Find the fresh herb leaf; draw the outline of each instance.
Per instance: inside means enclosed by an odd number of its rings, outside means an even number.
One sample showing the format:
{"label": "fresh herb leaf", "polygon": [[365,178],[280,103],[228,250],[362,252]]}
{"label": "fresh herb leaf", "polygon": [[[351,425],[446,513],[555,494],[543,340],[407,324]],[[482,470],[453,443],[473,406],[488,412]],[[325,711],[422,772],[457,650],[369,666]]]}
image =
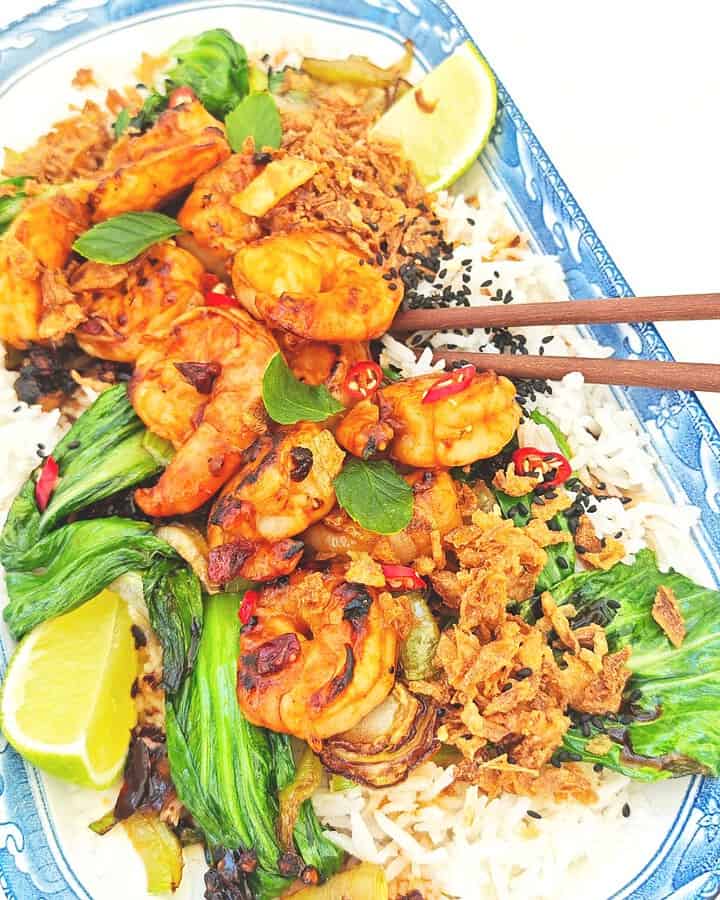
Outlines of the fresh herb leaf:
{"label": "fresh herb leaf", "polygon": [[403,380],[402,374],[390,366],[383,366],[382,369],[384,375],[387,380],[394,382]]}
{"label": "fresh herb leaf", "polygon": [[295,377],[279,352],[272,357],[266,368],[263,378],[263,401],[269,416],[277,423],[287,425],[302,421],[320,422],[344,410],[342,404],[335,400],[323,385],[313,386],[305,384]]}
{"label": "fresh herb leaf", "polygon": [[375,533],[390,534],[400,531],[410,523],[413,513],[413,493],[411,488],[388,461],[364,461],[352,458],[343,468],[334,481],[338,504],[361,526]]}
{"label": "fresh herb leaf", "polygon": [[4,233],[15,218],[19,213],[28,195],[22,190],[29,179],[29,176],[14,176],[0,181],[0,187],[9,186],[13,186],[19,189],[14,194],[10,194],[0,197],[0,235]]}
{"label": "fresh herb leaf", "polygon": [[0,187],[11,185],[16,187],[23,188],[28,180],[30,180],[31,176],[12,176],[14,177],[9,177],[0,181]]}
{"label": "fresh herb leaf", "polygon": [[572,458],[572,452],[566,437],[554,421],[537,410],[533,410],[530,414],[530,418],[537,424],[545,425],[551,433],[561,453],[569,460]]}
{"label": "fresh herb leaf", "polygon": [[177,65],[168,72],[168,85],[170,90],[180,86],[189,86],[212,115],[222,119],[248,94],[249,84],[247,55],[243,46],[235,41],[230,33],[223,29],[213,29],[194,37],[181,40],[170,49],[169,53],[177,58]]}
{"label": "fresh herb leaf", "polygon": [[226,118],[225,122],[228,140],[233,151],[240,152],[247,137],[253,137],[255,147],[258,151],[265,147],[277,148],[281,145],[282,131],[280,115],[274,98],[266,91],[248,94]]}
{"label": "fresh herb leaf", "polygon": [[73,250],[88,259],[112,265],[128,262],[152,245],[179,233],[182,229],[174,219],[163,214],[154,212],[129,212],[113,217],[94,226],[79,237],[73,244]]}
{"label": "fresh herb leaf", "polygon": [[130,115],[127,107],[123,107],[120,111],[117,118],[113,124],[113,130],[116,141],[118,140],[126,130],[130,121]]}
{"label": "fresh herb leaf", "polygon": [[136,115],[129,119],[128,125],[135,131],[144,132],[155,124],[159,116],[168,107],[168,97],[152,89],[145,99],[142,107]]}
{"label": "fresh herb leaf", "polygon": [[24,192],[19,191],[13,195],[0,197],[0,234],[4,233],[21,210],[27,197]]}
{"label": "fresh herb leaf", "polygon": [[[628,692],[637,692],[630,710],[631,720],[626,726],[604,718],[604,729],[621,741],[624,737],[632,752],[617,744],[605,755],[591,754],[586,748],[588,739],[576,727],[567,733],[566,747],[582,754],[584,758],[644,780],[652,780],[690,773],[720,775],[720,739],[718,735],[718,701],[720,697],[720,622],[716,611],[720,608],[720,592],[703,587],[675,571],[660,572],[652,550],[641,550],[631,565],[618,563],[608,571],[591,571],[574,575],[554,587],[551,591],[557,604],[572,602],[580,617],[598,607],[619,606],[605,628],[610,650],[614,652],[629,644],[633,648],[628,664],[633,673],[628,685]],[[687,630],[683,645],[676,649],[652,617],[651,612],[657,590],[661,585],[671,589],[677,597]],[[524,605],[526,615],[531,606]]]}

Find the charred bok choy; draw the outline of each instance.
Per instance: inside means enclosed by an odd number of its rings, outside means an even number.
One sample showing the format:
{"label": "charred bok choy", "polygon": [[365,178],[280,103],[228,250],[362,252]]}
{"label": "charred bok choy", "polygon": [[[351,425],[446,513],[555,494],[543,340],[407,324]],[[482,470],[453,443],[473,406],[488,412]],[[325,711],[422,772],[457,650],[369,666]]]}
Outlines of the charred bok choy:
{"label": "charred bok choy", "polygon": [[[118,517],[68,522],[68,517],[103,499],[142,482],[161,471],[170,458],[170,445],[148,431],[133,410],[124,385],[119,385],[102,394],[80,418],[55,448],[52,458],[52,483],[47,484],[48,459],[29,477],[13,504],[0,539],[0,562],[5,566],[9,603],[3,614],[13,636],[18,639],[42,621],[70,610],[96,595],[101,589],[126,571],[145,571],[159,558],[178,559],[173,549],[153,535],[150,524]],[[38,504],[38,480],[43,479],[43,503]]]}
{"label": "charred bok choy", "polygon": [[178,795],[205,834],[208,845],[216,853],[222,850],[241,850],[253,856],[248,881],[257,898],[275,898],[307,864],[317,867],[320,876],[326,876],[338,869],[342,853],[325,839],[304,796],[292,831],[297,851],[282,845],[276,828],[279,812],[276,794],[294,779],[295,768],[287,739],[251,725],[242,715],[237,702],[236,687],[240,623],[238,617],[241,594],[217,594],[206,597],[204,627],[195,668],[177,696],[166,707],[167,745],[172,774]]}
{"label": "charred bok choy", "polygon": [[[576,723],[565,736],[565,750],[584,760],[600,764],[641,780],[650,781],[691,773],[720,775],[720,716],[717,699],[720,683],[720,627],[716,613],[720,605],[720,592],[702,587],[676,571],[660,572],[652,550],[642,550],[632,565],[618,564],[608,571],[591,571],[575,574],[553,587],[551,593],[557,604],[570,603],[578,610],[572,621],[574,627],[594,623],[604,626],[611,653],[631,644],[633,650],[627,664],[632,671],[620,716],[589,717],[582,723]],[[651,615],[655,595],[661,586],[671,589],[677,597],[687,631],[682,645],[676,649]],[[537,608],[530,600],[522,609],[531,619]]]}

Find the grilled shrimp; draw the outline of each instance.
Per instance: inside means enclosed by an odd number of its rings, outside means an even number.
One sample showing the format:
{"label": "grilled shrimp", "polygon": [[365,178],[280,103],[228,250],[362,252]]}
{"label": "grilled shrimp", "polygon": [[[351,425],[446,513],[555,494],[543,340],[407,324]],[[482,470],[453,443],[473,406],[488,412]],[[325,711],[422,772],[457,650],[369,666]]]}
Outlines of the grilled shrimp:
{"label": "grilled shrimp", "polygon": [[242,454],[268,426],[261,396],[262,378],[266,365],[279,348],[270,333],[242,310],[198,307],[190,310],[169,324],[163,334],[153,338],[138,359],[129,390],[133,406],[148,428],[173,443],[178,451],[156,486],[135,491],[137,504],[150,516],[168,516],[193,511],[210,498],[238,469],[242,461]]}
{"label": "grilled shrimp", "polygon": [[98,183],[91,197],[94,221],[98,222],[123,212],[150,210],[162,205],[230,155],[230,151],[222,125],[208,113],[199,101],[193,99],[171,107],[161,114],[156,123],[141,136],[125,135],[115,143],[98,175]]}
{"label": "grilled shrimp", "polygon": [[337,235],[321,231],[306,230],[283,234],[275,234],[244,246],[236,255],[231,272],[236,294],[252,314],[270,325],[316,341],[366,341],[379,336],[387,330],[402,299],[402,291],[396,281],[384,280],[382,269],[364,261],[357,251]]}
{"label": "grilled shrimp", "polygon": [[473,381],[461,393],[428,403],[422,403],[426,393],[438,382],[438,375],[425,375],[393,384],[379,391],[376,402],[363,401],[348,413],[337,428],[336,437],[341,446],[360,457],[367,457],[386,450],[395,461],[411,466],[427,468],[460,466],[495,455],[512,439],[520,420],[520,409],[515,400],[515,388],[511,381],[492,372],[476,374]]}
{"label": "grilled shrimp", "polygon": [[88,318],[76,331],[77,342],[87,353],[104,359],[132,362],[139,356],[152,334],[162,334],[171,322],[194,305],[200,305],[204,302],[201,287],[203,268],[194,256],[169,241],[157,244],[135,260],[125,265],[106,265],[90,261],[83,264],[71,274],[69,282]]}
{"label": "grilled shrimp", "polygon": [[397,534],[383,535],[368,531],[351,519],[346,512],[338,508],[309,528],[302,537],[308,549],[314,551],[320,559],[348,556],[352,552],[366,552],[379,563],[409,565],[421,557],[434,556],[433,531],[441,537],[463,524],[455,484],[448,472],[424,470],[404,476],[413,489],[413,516],[409,525]]}
{"label": "grilled shrimp", "polygon": [[350,369],[355,363],[370,359],[369,349],[366,343],[357,342],[343,343],[328,343],[305,340],[287,332],[277,331],[274,334],[290,369],[299,380],[310,385],[324,385],[332,395],[346,406],[351,405],[352,400],[344,389],[344,383]]}
{"label": "grilled shrimp", "polygon": [[215,502],[209,517],[208,540],[211,548],[240,537],[250,540],[276,541],[296,535],[328,513],[335,503],[333,480],[340,470],[345,455],[337,445],[331,432],[316,423],[302,423],[261,436],[246,453],[244,466],[224,488]]}
{"label": "grilled shrimp", "polygon": [[244,154],[235,154],[198,179],[178,216],[179,224],[192,234],[197,243],[226,260],[248,242],[256,239],[262,234],[255,219],[242,212],[230,202],[232,197],[242,191],[262,168],[254,163],[252,155]]}
{"label": "grilled shrimp", "polygon": [[84,314],[59,275],[59,270],[67,263],[74,239],[89,226],[89,211],[87,205],[89,187],[84,181],[59,188],[48,188],[41,194],[27,201],[0,241],[0,338],[15,347],[24,348],[31,342],[60,339],[84,319]]}
{"label": "grilled shrimp", "polygon": [[243,713],[252,723],[306,740],[317,749],[320,740],[350,729],[385,699],[393,686],[399,636],[384,599],[376,589],[345,581],[341,575],[295,572],[286,584],[267,586],[262,590],[250,624],[241,631],[238,669],[238,700]]}

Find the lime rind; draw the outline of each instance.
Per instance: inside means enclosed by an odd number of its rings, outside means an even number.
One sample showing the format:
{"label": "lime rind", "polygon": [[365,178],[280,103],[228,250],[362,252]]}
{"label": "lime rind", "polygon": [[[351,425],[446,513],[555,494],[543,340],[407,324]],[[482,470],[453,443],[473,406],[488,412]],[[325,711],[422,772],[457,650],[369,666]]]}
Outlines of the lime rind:
{"label": "lime rind", "polygon": [[[130,629],[132,622],[125,602],[115,594],[104,590],[100,595],[72,612],[40,625],[21,641],[9,663],[0,694],[0,728],[11,746],[29,762],[46,772],[69,782],[97,789],[109,787],[122,772],[131,731],[136,721],[135,705],[130,695],[130,687],[137,673],[137,657]],[[94,668],[92,657],[80,661],[82,647],[97,655]],[[78,690],[78,681],[86,683],[85,697]],[[57,742],[53,741],[53,715],[56,719]],[[88,635],[96,635],[96,642],[87,640]],[[78,671],[83,672],[83,678],[77,679]]]}
{"label": "lime rind", "polygon": [[[381,117],[370,133],[399,141],[408,159],[414,163],[420,179],[427,190],[432,192],[448,188],[472,166],[488,142],[497,115],[497,87],[494,74],[472,41],[467,40]],[[441,98],[448,88],[457,84],[458,77],[464,79],[466,91],[461,101],[452,106],[446,104],[442,114],[433,118],[432,113],[420,111],[412,96],[432,85],[431,94]],[[457,151],[448,139],[449,134],[453,135]],[[468,98],[475,103],[468,111]]]}

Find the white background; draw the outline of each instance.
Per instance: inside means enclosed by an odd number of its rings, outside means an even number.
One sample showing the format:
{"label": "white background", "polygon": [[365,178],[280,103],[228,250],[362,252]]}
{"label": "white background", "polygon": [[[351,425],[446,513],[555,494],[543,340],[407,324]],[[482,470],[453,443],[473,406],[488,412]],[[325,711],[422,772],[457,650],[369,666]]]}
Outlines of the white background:
{"label": "white background", "polygon": [[[720,291],[720,239],[715,212],[720,208],[720,68],[718,51],[720,16],[716,0],[685,0],[681,3],[658,0],[605,0],[591,4],[582,0],[450,0],[520,108],[595,227],[637,295]],[[659,326],[677,359],[720,363],[720,323],[676,323]],[[37,0],[0,0],[0,26],[40,6]],[[704,402],[720,425],[720,395],[705,395]]]}

